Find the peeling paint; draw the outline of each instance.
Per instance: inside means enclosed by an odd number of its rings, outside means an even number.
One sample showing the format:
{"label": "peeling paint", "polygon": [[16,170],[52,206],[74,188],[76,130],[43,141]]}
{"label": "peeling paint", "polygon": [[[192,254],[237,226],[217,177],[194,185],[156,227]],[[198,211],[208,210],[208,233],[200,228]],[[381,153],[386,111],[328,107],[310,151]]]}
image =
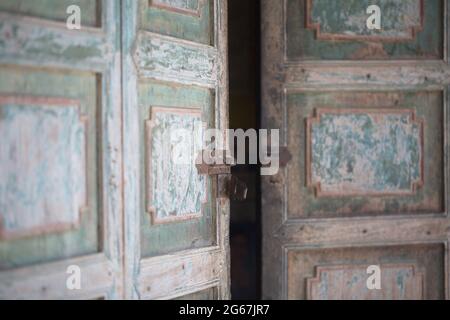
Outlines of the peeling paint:
{"label": "peeling paint", "polygon": [[417,270],[417,266],[408,264],[401,265],[391,264],[386,264],[381,267],[381,280],[382,286],[381,290],[371,290],[367,288],[366,282],[368,277],[366,272],[367,266],[349,265],[323,266],[317,268],[315,278],[307,279],[307,289],[308,299],[313,300],[420,300],[424,298],[424,293],[423,283],[425,275]]}
{"label": "peeling paint", "polygon": [[[421,0],[379,0],[375,1],[347,0],[334,1],[320,0],[286,0],[286,25],[284,30],[286,42],[285,49],[285,56],[289,62],[308,60],[405,60],[414,59],[441,60],[444,56],[444,31],[443,0],[423,0],[423,10]],[[382,14],[381,18],[382,24],[381,30],[369,30],[366,26],[367,15],[366,10],[369,5],[377,5],[381,7]],[[311,10],[306,9],[309,2]],[[375,42],[382,46],[374,46]]]}
{"label": "peeling paint", "polygon": [[414,193],[417,187],[423,185],[423,146],[423,122],[416,119],[415,114],[408,110],[386,110],[378,109],[367,110],[359,109],[347,110],[317,109],[317,118],[308,119],[308,146],[309,185],[316,186],[318,196],[379,195],[409,194]]}
{"label": "peeling paint", "polygon": [[0,97],[1,110],[2,116],[0,122],[0,135],[3,141],[0,145],[0,217],[1,225],[0,234],[6,237],[27,236],[53,231],[57,228],[64,228],[73,227],[79,224],[81,211],[87,206],[86,193],[86,129],[77,105],[60,103],[56,102],[52,105],[33,99],[26,100]]}
{"label": "peeling paint", "polygon": [[[316,30],[318,39],[339,40],[356,40],[360,39],[372,41],[388,41],[413,40],[417,32],[423,28],[423,0],[380,0],[376,1],[346,0],[331,1],[325,0],[307,0],[307,5],[306,12],[308,16],[308,27]],[[382,15],[382,28],[379,30],[371,30],[367,28],[366,23],[368,16],[365,9],[374,4],[378,5],[381,9]]]}
{"label": "peeling paint", "polygon": [[149,33],[140,33],[138,37],[138,43],[134,57],[141,74],[147,77],[162,78],[184,83],[195,82],[200,84],[212,86],[215,82],[217,74],[216,66],[217,60],[217,54],[215,49],[184,42],[177,43],[172,40]]}
{"label": "peeling paint", "polygon": [[[148,181],[150,207],[155,223],[161,223],[201,216],[202,211],[202,204],[206,202],[206,178],[198,175],[195,165],[196,158],[202,148],[201,130],[202,125],[200,112],[182,110],[178,112],[174,109],[152,109],[152,118],[149,124],[149,141],[151,150],[149,162],[150,167]],[[190,136],[181,136],[176,132],[192,132]]]}

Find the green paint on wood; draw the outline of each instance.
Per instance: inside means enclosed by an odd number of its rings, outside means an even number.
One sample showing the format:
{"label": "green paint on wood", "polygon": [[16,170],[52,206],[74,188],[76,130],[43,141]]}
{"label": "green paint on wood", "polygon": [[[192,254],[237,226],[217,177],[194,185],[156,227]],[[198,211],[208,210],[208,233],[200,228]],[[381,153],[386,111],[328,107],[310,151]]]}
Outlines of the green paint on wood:
{"label": "green paint on wood", "polygon": [[0,3],[0,11],[16,14],[18,14],[52,20],[65,23],[69,15],[67,12],[67,8],[72,5],[76,5],[80,7],[81,11],[81,26],[96,27],[100,26],[101,0],[2,0]]}
{"label": "green paint on wood", "polygon": [[0,96],[0,135],[3,141],[0,145],[0,218],[2,222],[0,233],[11,234],[32,234],[38,231],[57,227],[65,229],[74,225],[78,224],[80,214],[86,205],[85,136],[86,132],[77,106],[69,103],[58,102],[54,105],[47,105],[46,102],[33,101],[33,97],[28,101],[6,101]]}
{"label": "green paint on wood", "polygon": [[[141,256],[150,257],[177,251],[210,246],[216,244],[216,214],[214,194],[212,187],[212,180],[208,178],[207,201],[203,206],[202,216],[197,219],[176,222],[167,224],[153,225],[147,209],[149,202],[146,198],[148,186],[144,175],[141,179],[142,200],[141,209]],[[146,123],[150,118],[153,107],[176,108],[183,108],[187,110],[197,110],[201,111],[203,121],[207,123],[209,127],[214,127],[215,123],[214,107],[215,99],[211,90],[204,88],[189,86],[176,85],[160,82],[144,81],[139,83],[139,104],[141,123],[140,121],[142,141],[146,141]],[[141,145],[141,171],[145,172],[147,165],[146,158],[147,148],[147,143]]]}
{"label": "green paint on wood", "polygon": [[[414,35],[415,30],[421,29],[422,22],[421,15],[421,0],[347,0],[339,0],[335,1],[323,0],[312,0],[309,16],[309,23],[317,25],[317,31],[322,35],[317,35],[318,37],[326,35],[333,36],[337,38],[341,36],[349,37],[354,37],[367,36],[369,40],[372,37],[381,37],[385,40],[406,39],[411,39]],[[370,5],[376,5],[380,7],[382,28],[379,30],[367,28],[366,23],[369,16],[366,11]]]}
{"label": "green paint on wood", "polygon": [[57,28],[47,28],[37,27],[33,24],[9,17],[0,22],[0,34],[3,35],[0,44],[0,59],[15,62],[24,60],[29,62],[29,60],[44,64],[53,63],[61,63],[71,67],[74,65],[78,65],[86,67],[86,63],[90,63],[94,65],[102,65],[106,62],[104,58],[108,53],[109,48],[105,45],[105,38],[99,34],[95,34],[75,33],[72,38]]}
{"label": "green paint on wood", "polygon": [[[177,85],[161,82],[147,81],[139,82],[139,100],[138,100],[141,110],[146,110],[150,106],[160,106],[191,109],[201,109],[202,111],[203,120],[213,126],[215,115],[211,107],[214,103],[214,96],[212,90],[198,87]],[[143,115],[146,119],[149,114]]]}
{"label": "green paint on wood", "polygon": [[194,13],[198,10],[199,6],[199,0],[151,0],[154,4],[158,5],[165,6],[170,10],[172,8],[174,9],[185,10],[189,12],[194,12]]}
{"label": "green paint on wood", "polygon": [[[418,31],[414,39],[405,39],[405,25],[416,24],[418,17],[416,12],[412,12],[406,1],[390,0],[364,1],[354,0],[330,1],[312,0],[312,22],[320,22],[323,32],[365,36],[375,35],[388,37],[390,41],[373,41],[357,38],[353,40],[336,39],[334,40],[318,39],[317,32],[314,28],[307,28],[306,17],[306,0],[287,0],[286,19],[286,30],[287,34],[286,55],[289,60],[357,60],[422,59],[442,59],[444,34],[443,25],[443,0],[424,0],[424,22],[423,29]],[[366,27],[366,21],[369,16],[366,12],[369,3],[379,5],[382,9],[382,31],[368,31]],[[394,36],[402,38],[394,42]]]}
{"label": "green paint on wood", "polygon": [[151,122],[151,140],[147,142],[151,151],[151,186],[146,187],[151,189],[151,205],[154,211],[154,216],[158,221],[163,222],[172,219],[201,215],[202,205],[206,199],[206,181],[204,177],[198,175],[195,165],[196,159],[202,148],[202,123],[200,114],[178,113],[171,113],[168,109],[154,113]]}
{"label": "green paint on wood", "polygon": [[311,178],[314,185],[320,184],[320,192],[325,194],[342,196],[355,194],[364,195],[411,194],[415,192],[415,187],[421,182],[422,136],[423,124],[414,120],[412,113],[392,110],[383,114],[380,110],[373,109],[356,113],[343,110],[338,114],[326,110],[320,115],[320,119],[312,124],[311,133]]}
{"label": "green paint on wood", "polygon": [[198,16],[171,11],[165,8],[161,8],[156,6],[149,6],[149,0],[140,0],[142,28],[145,30],[160,34],[165,35],[209,45],[213,45],[214,29],[214,5],[213,1],[207,0],[205,1],[199,0],[199,9],[200,15]]}
{"label": "green paint on wood", "polygon": [[[73,72],[65,70],[58,71],[40,70],[29,68],[3,67],[0,76],[0,95],[28,96],[71,99],[80,101],[81,113],[87,117],[87,158],[86,156],[88,206],[87,210],[83,213],[80,227],[71,231],[46,235],[30,237],[8,241],[0,241],[0,270],[9,269],[39,263],[53,261],[71,257],[96,253],[100,249],[99,234],[99,226],[98,187],[97,144],[98,138],[96,134],[97,126],[97,97],[99,93],[97,78],[95,74],[80,72]],[[65,162],[72,154],[66,154],[63,147],[60,154],[54,153],[52,161],[60,161]],[[71,182],[73,178],[61,181],[57,185],[70,189],[73,188],[66,184]],[[44,180],[52,178],[43,169],[42,173]],[[37,135],[34,141],[27,141],[31,144],[36,143],[43,137]],[[54,141],[48,141],[50,150],[55,147]],[[29,176],[30,182],[38,177]],[[33,209],[27,213],[33,216]],[[65,212],[69,215],[76,214],[73,212]],[[41,192],[51,192],[51,190],[41,190]],[[56,141],[60,143],[60,137]],[[37,159],[28,159],[32,161]]]}
{"label": "green paint on wood", "polygon": [[[294,150],[291,164],[288,168],[287,193],[287,210],[290,218],[313,218],[355,216],[365,216],[375,214],[386,214],[393,215],[408,212],[420,214],[443,212],[444,208],[444,178],[442,174],[444,162],[444,154],[442,149],[444,133],[443,121],[444,116],[442,91],[421,91],[381,92],[353,91],[351,92],[316,92],[290,93],[287,98],[287,136],[289,149]],[[317,197],[315,188],[307,187],[307,168],[305,152],[307,148],[306,125],[306,119],[314,118],[316,109],[325,107],[337,112],[352,108],[371,110],[392,109],[394,113],[398,109],[405,109],[416,112],[417,119],[424,119],[424,147],[423,151],[424,159],[424,184],[415,194],[379,197],[357,196],[327,197]],[[390,155],[384,153],[382,157],[392,157],[405,146],[396,145],[387,148],[392,151]],[[369,146],[371,137],[378,129],[374,126],[373,132],[369,130],[368,140],[363,140],[362,147]],[[339,146],[335,146],[334,157],[344,159],[344,148],[339,152]],[[342,141],[344,147],[347,139],[343,137],[334,136],[336,142]],[[413,160],[412,167],[405,167],[401,170],[413,171],[417,166]],[[414,150],[417,144],[413,140],[409,145],[409,150]],[[363,125],[355,125],[355,131],[352,135],[358,134],[357,129],[362,129]],[[393,144],[395,140],[388,135],[386,145],[390,140]],[[399,181],[397,177],[399,173],[395,173],[393,181]],[[376,154],[366,154],[365,157],[374,157]],[[389,181],[389,176],[384,176],[382,180]],[[342,162],[342,168],[347,169],[346,163]],[[354,150],[347,145],[345,151]],[[417,157],[414,153],[408,152],[412,157]],[[355,140],[355,136],[350,136],[350,141]],[[328,151],[323,155],[332,156]],[[350,167],[355,165],[350,160]],[[333,167],[340,167],[339,162]],[[321,162],[325,163],[325,159],[320,159]],[[330,163],[336,159],[332,158]]]}
{"label": "green paint on wood", "polygon": [[135,55],[135,59],[141,74],[149,73],[149,76],[160,77],[167,79],[172,79],[177,82],[182,81],[191,81],[208,83],[214,85],[216,77],[216,52],[212,49],[179,43],[175,43],[164,38],[146,34],[140,34],[138,38],[138,45]]}
{"label": "green paint on wood", "polygon": [[370,290],[367,286],[367,266],[358,266],[348,264],[340,266],[325,266],[317,268],[317,278],[313,279],[308,279],[310,289],[308,293],[310,299],[317,300],[418,300],[423,298],[425,289],[423,286],[424,280],[424,275],[418,271],[416,264],[387,264],[381,265],[382,288],[379,290]]}

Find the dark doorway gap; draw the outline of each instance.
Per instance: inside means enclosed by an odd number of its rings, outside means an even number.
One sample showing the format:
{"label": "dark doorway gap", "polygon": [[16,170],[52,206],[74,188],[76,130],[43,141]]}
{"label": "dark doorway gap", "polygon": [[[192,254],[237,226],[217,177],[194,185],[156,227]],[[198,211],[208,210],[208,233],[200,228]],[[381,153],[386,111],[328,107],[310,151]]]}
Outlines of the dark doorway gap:
{"label": "dark doorway gap", "polygon": [[[230,84],[230,128],[235,129],[260,129],[260,123],[260,0],[230,0],[228,4],[229,10],[229,62]],[[242,202],[231,201],[231,223],[230,232],[231,254],[231,285],[232,299],[261,299],[261,221],[260,198],[260,168],[256,165],[240,165],[233,168],[233,174],[248,184],[248,199]]]}

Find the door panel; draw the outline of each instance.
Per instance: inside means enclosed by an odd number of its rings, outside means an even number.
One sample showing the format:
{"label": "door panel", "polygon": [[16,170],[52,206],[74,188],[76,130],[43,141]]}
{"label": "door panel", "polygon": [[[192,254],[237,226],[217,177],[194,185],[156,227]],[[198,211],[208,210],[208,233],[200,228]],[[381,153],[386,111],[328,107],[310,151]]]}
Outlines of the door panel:
{"label": "door panel", "polygon": [[[209,88],[182,86],[171,86],[167,83],[150,81],[139,84],[141,118],[145,124],[142,128],[141,136],[146,138],[145,143],[141,145],[142,166],[146,168],[146,178],[141,180],[143,193],[146,199],[145,209],[141,217],[141,255],[145,258],[178,251],[213,246],[217,245],[216,232],[216,209],[214,203],[213,180],[198,176],[195,166],[195,155],[200,152],[200,146],[190,139],[195,138],[196,130],[201,130],[204,122],[210,127],[214,127],[214,96]],[[189,166],[178,166],[173,164],[171,148],[179,149],[183,156],[188,156]],[[192,136],[184,137],[179,137],[179,141],[171,143],[170,137],[177,134],[178,129],[186,130]]]}
{"label": "door panel", "polygon": [[[289,272],[288,277],[293,280],[289,282],[288,297],[293,299],[304,298],[312,300],[386,299],[394,300],[399,299],[415,300],[428,299],[445,299],[445,247],[438,244],[424,245],[384,246],[378,247],[315,249],[300,251],[291,251],[288,255]],[[380,265],[382,290],[369,290],[366,285],[367,279],[367,269],[368,265]]]}
{"label": "door panel", "polygon": [[[83,16],[83,30],[69,31],[66,27],[66,9],[69,1],[48,0],[44,1],[2,1],[0,8],[0,132],[2,139],[0,154],[0,297],[9,299],[102,298],[122,298],[121,247],[121,179],[121,133],[111,129],[120,127],[121,110],[120,99],[120,66],[117,30],[120,26],[119,1],[94,1],[75,1],[70,3],[79,5]],[[66,287],[67,269],[71,264],[81,268],[82,290],[71,291]]]}
{"label": "door panel", "polygon": [[289,91],[287,95],[286,112],[290,115],[287,121],[287,137],[289,150],[294,150],[291,165],[286,168],[289,177],[287,185],[287,219],[358,216],[444,213],[444,181],[443,170],[444,108],[442,91],[358,91],[332,92],[328,91],[302,92]]}
{"label": "door panel", "polygon": [[[392,0],[364,1],[347,1],[287,0],[286,5],[286,32],[287,36],[286,53],[288,60],[388,60],[418,59],[423,60],[439,60],[443,58],[443,41],[444,37],[443,18],[444,0],[420,0],[396,1]],[[367,15],[366,10],[369,6],[376,4],[381,8],[383,28],[379,31],[371,31],[366,26]]]}
{"label": "door panel", "polygon": [[204,0],[190,0],[186,1],[162,0],[149,0],[149,6],[140,12],[141,24],[141,29],[159,34],[187,40],[207,45],[214,45],[214,1]]}
{"label": "door panel", "polygon": [[[195,161],[202,148],[200,134],[207,128],[227,129],[228,97],[226,1],[171,1],[161,0],[87,1],[26,0],[20,1],[3,1],[0,5],[0,133],[2,137],[0,167],[0,298],[164,299],[181,298],[229,298],[229,250],[228,245],[229,199],[218,196],[218,179],[198,176]],[[66,27],[68,5],[78,5],[81,10],[82,29],[70,31]],[[82,289],[71,291],[66,287],[67,267],[73,265],[81,268]],[[174,163],[174,157],[182,157],[186,165]]]}
{"label": "door panel", "polygon": [[15,14],[20,14],[43,19],[51,21],[55,21],[65,23],[67,19],[67,8],[72,5],[76,5],[80,7],[82,13],[80,17],[82,26],[93,27],[101,27],[102,1],[100,0],[62,0],[58,1],[50,0],[36,0],[32,1],[22,0],[5,0],[0,3],[0,11]]}
{"label": "door panel", "polygon": [[[201,296],[205,289],[218,288],[217,298],[227,298],[229,294],[228,248],[227,239],[228,231],[229,203],[227,199],[217,197],[217,179],[198,176],[194,162],[202,147],[197,138],[207,128],[227,129],[226,10],[226,1],[146,1],[124,1],[123,19],[125,26],[123,35],[124,51],[124,128],[125,190],[126,268],[127,298],[152,299],[170,299],[193,294]],[[182,155],[185,161],[181,165],[173,160]],[[186,134],[180,135],[180,128]]]}
{"label": "door panel", "polygon": [[[263,177],[263,283],[264,299],[448,299],[448,243],[450,228],[448,217],[448,97],[447,92],[449,69],[447,61],[447,5],[445,1],[344,1],[286,0],[277,2],[263,0],[262,17],[263,127],[283,129],[282,143],[293,157],[276,177]],[[366,9],[371,3],[381,7],[383,28],[379,32],[366,29]],[[372,265],[380,265],[383,290],[374,292],[367,288],[367,268]]]}
{"label": "door panel", "polygon": [[[81,255],[97,253],[100,246],[98,228],[99,218],[97,192],[97,176],[88,173],[97,171],[96,136],[97,80],[94,74],[84,73],[64,73],[56,71],[39,71],[26,67],[4,67],[0,76],[2,80],[0,102],[2,117],[0,131],[3,141],[0,152],[1,161],[2,200],[0,201],[2,226],[1,235],[1,269],[8,269]],[[42,88],[41,84],[44,80],[48,86]]]}

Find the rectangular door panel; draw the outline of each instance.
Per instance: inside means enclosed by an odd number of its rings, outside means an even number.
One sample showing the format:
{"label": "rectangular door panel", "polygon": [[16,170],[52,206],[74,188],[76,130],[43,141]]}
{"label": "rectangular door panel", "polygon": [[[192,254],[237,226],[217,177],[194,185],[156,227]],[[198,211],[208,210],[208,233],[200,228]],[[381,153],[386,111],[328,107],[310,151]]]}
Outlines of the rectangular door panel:
{"label": "rectangular door panel", "polygon": [[[99,216],[97,180],[98,165],[97,156],[97,128],[98,98],[99,90],[96,75],[83,72],[63,72],[55,70],[39,70],[30,68],[4,67],[0,76],[0,109],[1,119],[0,133],[2,137],[0,169],[1,183],[1,225],[0,238],[4,241],[0,244],[1,268],[6,269],[98,252],[101,244],[99,234]],[[44,89],[41,85],[43,81],[48,85]]]}
{"label": "rectangular door panel", "polygon": [[143,193],[146,197],[141,223],[141,236],[142,256],[149,257],[178,251],[217,245],[216,215],[214,184],[212,179],[198,176],[194,164],[201,147],[198,138],[206,127],[215,128],[214,96],[211,90],[207,88],[185,86],[153,81],[144,81],[139,84],[139,100],[142,123],[141,135],[146,142],[142,147],[143,165],[146,169],[146,179],[142,181]]}
{"label": "rectangular door panel", "polygon": [[167,0],[141,0],[143,10],[141,10],[140,15],[143,30],[149,31],[159,34],[187,40],[203,44],[210,45],[214,45],[214,5],[213,1],[205,0],[191,0],[187,1]]}
{"label": "rectangular door panel", "polygon": [[[443,59],[444,55],[444,1],[438,0],[419,0],[397,1],[393,0],[363,1],[293,0],[286,0],[286,56],[289,61],[308,60],[403,60],[407,59],[438,60]],[[370,5],[378,5],[381,10],[382,29],[378,30],[369,30],[365,24],[369,16],[366,11]]]}
{"label": "rectangular door panel", "polygon": [[296,150],[293,154],[293,161],[287,167],[288,176],[287,187],[288,219],[303,218],[338,217],[369,215],[422,214],[442,213],[445,211],[444,196],[445,177],[442,173],[444,169],[444,137],[448,135],[444,119],[444,96],[441,91],[343,92],[288,92],[286,105],[288,144],[289,150]]}
{"label": "rectangular door panel", "polygon": [[52,21],[65,23],[68,17],[67,10],[68,7],[73,5],[78,6],[81,10],[81,25],[91,27],[101,27],[102,1],[100,0],[61,0],[57,1],[51,0],[36,0],[32,1],[26,0],[5,0],[0,3],[0,11],[16,14],[20,14]]}
{"label": "rectangular door panel", "polygon": [[[298,251],[291,249],[287,255],[288,265],[289,299],[324,300],[440,300],[445,299],[445,247],[440,244],[431,244],[429,245],[417,245],[374,247],[314,249]],[[368,275],[366,270],[371,266],[378,266],[381,271],[381,290],[369,290],[367,286]]]}

